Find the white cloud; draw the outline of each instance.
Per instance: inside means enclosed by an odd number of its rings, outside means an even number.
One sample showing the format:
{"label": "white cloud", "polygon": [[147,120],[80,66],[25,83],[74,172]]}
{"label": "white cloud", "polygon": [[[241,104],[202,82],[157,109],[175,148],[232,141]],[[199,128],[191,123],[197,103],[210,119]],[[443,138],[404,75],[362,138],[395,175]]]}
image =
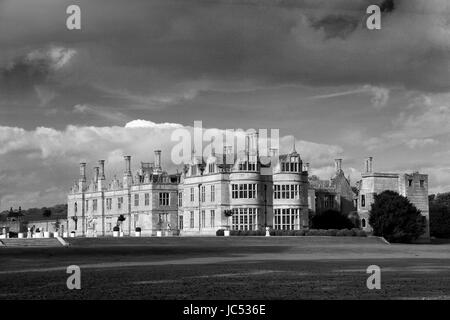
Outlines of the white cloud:
{"label": "white cloud", "polygon": [[336,92],[328,94],[324,94],[320,95],[312,96],[311,99],[327,99],[343,97],[351,95],[360,94],[364,93],[371,95],[370,101],[373,107],[377,109],[381,109],[381,108],[385,107],[389,99],[390,89],[382,87],[379,86],[365,85],[352,90]]}
{"label": "white cloud", "polygon": [[371,102],[373,106],[377,109],[381,109],[381,108],[385,107],[389,99],[389,94],[390,90],[389,89],[377,86],[366,85],[362,87],[364,88],[362,89],[366,90],[372,94]]}
{"label": "white cloud", "polygon": [[122,123],[128,120],[127,116],[121,112],[112,110],[110,108],[99,106],[95,106],[84,104],[78,104],[74,106],[72,111],[75,113],[87,115],[92,115],[98,118],[105,119],[117,123]]}
{"label": "white cloud", "polygon": [[50,47],[49,49],[41,50],[35,50],[27,54],[26,59],[30,62],[47,61],[52,69],[56,71],[66,66],[75,55],[76,54],[76,50],[70,48],[58,47]]}
{"label": "white cloud", "polygon": [[78,113],[85,113],[91,108],[86,105],[78,104],[73,107],[73,112]]}
{"label": "white cloud", "polygon": [[426,138],[422,139],[412,139],[406,143],[408,147],[412,149],[421,148],[438,144],[438,141],[435,140],[430,138]]}
{"label": "white cloud", "polygon": [[366,145],[369,150],[381,149],[398,145],[405,144],[410,148],[422,147],[436,145],[442,141],[448,140],[450,133],[450,106],[448,103],[450,94],[436,94],[432,95],[421,95],[418,97],[413,97],[410,104],[392,122],[392,129],[384,132],[379,136],[368,139]]}
{"label": "white cloud", "polygon": [[138,119],[126,123],[125,128],[179,128],[184,127],[180,124],[172,123],[155,123],[151,121]]}

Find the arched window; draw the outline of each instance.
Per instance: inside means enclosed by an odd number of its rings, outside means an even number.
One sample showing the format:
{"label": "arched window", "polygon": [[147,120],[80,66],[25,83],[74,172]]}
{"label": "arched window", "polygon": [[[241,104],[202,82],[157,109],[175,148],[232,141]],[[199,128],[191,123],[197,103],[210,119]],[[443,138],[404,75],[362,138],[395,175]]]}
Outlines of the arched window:
{"label": "arched window", "polygon": [[363,219],[361,221],[361,225],[364,229],[366,226],[366,221],[367,220]]}

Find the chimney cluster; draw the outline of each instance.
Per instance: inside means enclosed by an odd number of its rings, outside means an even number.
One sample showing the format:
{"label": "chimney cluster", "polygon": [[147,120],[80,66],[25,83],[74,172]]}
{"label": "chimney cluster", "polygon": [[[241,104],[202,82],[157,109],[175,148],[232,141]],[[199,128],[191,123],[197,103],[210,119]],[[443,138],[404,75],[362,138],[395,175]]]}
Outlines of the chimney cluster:
{"label": "chimney cluster", "polygon": [[[96,182],[99,190],[103,190],[104,186],[105,188],[104,180],[106,180],[105,171],[105,160],[98,160],[98,166],[93,167],[93,179],[95,184]],[[124,156],[125,164],[124,181],[124,185],[131,185],[132,183],[131,160],[131,156]],[[85,161],[80,163],[79,190],[85,190],[86,186],[86,165]],[[161,161],[161,150],[155,150],[154,153],[155,158],[154,163],[155,172],[162,172]]]}

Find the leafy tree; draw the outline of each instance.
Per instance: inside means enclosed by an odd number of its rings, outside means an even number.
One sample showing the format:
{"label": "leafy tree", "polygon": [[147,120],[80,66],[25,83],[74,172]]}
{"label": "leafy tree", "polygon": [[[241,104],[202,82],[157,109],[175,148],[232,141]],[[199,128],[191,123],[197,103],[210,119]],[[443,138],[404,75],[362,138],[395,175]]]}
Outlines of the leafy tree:
{"label": "leafy tree", "polygon": [[361,228],[361,220],[357,211],[353,211],[349,213],[347,217],[351,221],[352,225],[356,228]]}
{"label": "leafy tree", "polygon": [[430,201],[429,205],[430,223],[430,234],[435,237],[442,238],[450,238],[450,193],[444,193],[442,194],[432,195],[429,197]]}
{"label": "leafy tree", "polygon": [[47,208],[46,207],[43,211],[42,215],[47,218],[49,218],[52,214],[52,213],[51,209]]}
{"label": "leafy tree", "polygon": [[[51,217],[52,213],[51,209],[47,208],[44,208],[42,215],[48,219]],[[48,221],[47,219],[46,228],[48,232]]]}
{"label": "leafy tree", "polygon": [[327,210],[323,212],[318,214],[317,214],[312,217],[312,229],[350,229],[354,227],[354,225],[350,219],[336,210]]}
{"label": "leafy tree", "polygon": [[374,196],[374,201],[371,206],[369,222],[373,229],[373,234],[376,236],[382,236],[390,242],[404,242],[408,243],[416,239],[422,234],[424,233],[426,224],[425,219],[417,208],[406,198],[393,191],[388,190]]}

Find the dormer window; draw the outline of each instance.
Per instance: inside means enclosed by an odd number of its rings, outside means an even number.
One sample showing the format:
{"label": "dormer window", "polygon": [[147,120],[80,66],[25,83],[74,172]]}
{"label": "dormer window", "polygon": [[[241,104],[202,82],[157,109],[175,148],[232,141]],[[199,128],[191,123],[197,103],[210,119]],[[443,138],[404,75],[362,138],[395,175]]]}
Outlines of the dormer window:
{"label": "dormer window", "polygon": [[211,163],[208,165],[208,169],[209,173],[214,173],[215,171],[215,163]]}
{"label": "dormer window", "polygon": [[281,165],[281,171],[284,172],[298,172],[299,166],[300,165],[296,162],[282,162]]}
{"label": "dormer window", "polygon": [[256,171],[257,165],[256,167],[256,162],[250,162],[244,161],[246,162],[240,162],[239,165],[239,171]]}

